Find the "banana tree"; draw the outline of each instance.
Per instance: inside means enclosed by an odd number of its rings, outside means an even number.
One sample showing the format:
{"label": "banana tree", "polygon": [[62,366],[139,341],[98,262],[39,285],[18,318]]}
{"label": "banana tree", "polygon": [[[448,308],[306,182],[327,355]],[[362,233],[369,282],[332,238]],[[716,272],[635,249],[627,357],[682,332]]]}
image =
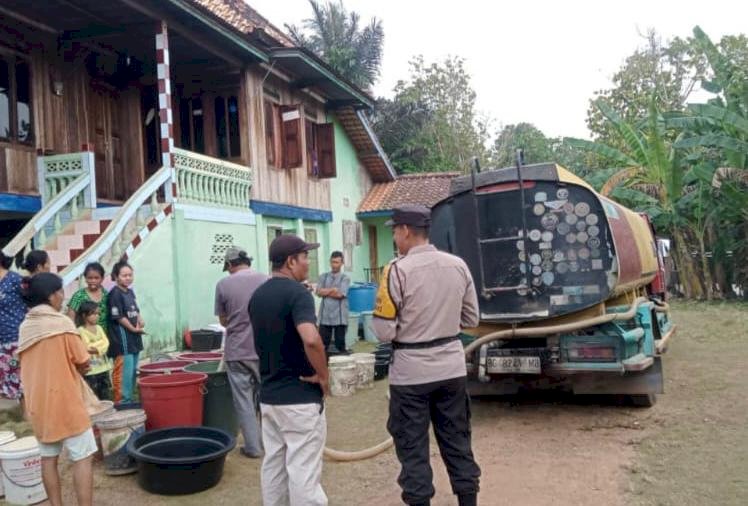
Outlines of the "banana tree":
{"label": "banana tree", "polygon": [[684,194],[684,164],[677,151],[665,135],[665,123],[653,100],[651,100],[647,117],[639,124],[633,124],[622,119],[620,115],[599,99],[594,105],[614,127],[625,141],[625,148],[620,150],[601,143],[575,138],[564,139],[570,146],[591,152],[618,163],[621,169],[610,177],[601,190],[602,194],[607,195],[620,186],[654,197],[658,213],[656,223],[674,239],[675,245],[674,255],[685,294],[688,298],[701,298],[710,292],[702,287],[686,242],[686,220],[679,212],[677,204]]}

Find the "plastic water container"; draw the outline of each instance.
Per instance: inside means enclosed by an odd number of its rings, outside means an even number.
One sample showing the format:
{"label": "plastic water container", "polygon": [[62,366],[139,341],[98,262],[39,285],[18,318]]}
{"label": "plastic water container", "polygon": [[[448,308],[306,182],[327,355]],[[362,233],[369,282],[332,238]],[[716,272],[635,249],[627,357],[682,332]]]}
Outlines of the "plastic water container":
{"label": "plastic water container", "polygon": [[195,372],[207,374],[206,392],[203,398],[203,426],[218,428],[235,437],[239,434],[239,424],[233,401],[231,388],[226,370],[218,371],[220,361],[201,361],[183,368],[185,372]]}
{"label": "plastic water container", "polygon": [[375,305],[376,293],[376,285],[371,283],[355,283],[349,288],[348,295],[349,309],[354,312],[373,311]]}
{"label": "plastic water container", "polygon": [[94,459],[100,460],[102,457],[102,446],[100,432],[96,424],[97,421],[108,416],[115,411],[114,404],[112,401],[106,400],[101,400],[95,408],[89,408],[89,416],[93,425],[93,431],[97,446],[98,449]]}
{"label": "plastic water container", "polygon": [[330,358],[328,367],[330,382],[330,393],[334,396],[350,396],[354,394],[358,380],[358,374],[356,362],[351,356],[335,356]]}
{"label": "plastic water container", "polygon": [[147,415],[146,429],[149,430],[179,426],[200,426],[203,421],[203,397],[207,375],[203,373],[192,373],[180,372],[176,373],[150,376],[138,380],[140,391],[140,399]]}
{"label": "plastic water container", "polygon": [[144,378],[150,376],[177,373],[181,373],[184,367],[195,363],[195,360],[170,360],[166,361],[160,361],[142,365],[138,367],[139,377]]}
{"label": "plastic water container", "polygon": [[374,331],[372,327],[373,311],[363,311],[362,314],[362,322],[364,334],[364,337],[367,342],[375,343],[379,342]]}
{"label": "plastic water container", "polygon": [[[16,435],[11,431],[0,431],[0,446],[7,444],[16,440]],[[2,478],[0,478],[0,497],[4,496],[4,491],[3,482]]]}
{"label": "plastic water container", "polygon": [[127,452],[127,442],[145,432],[146,413],[141,409],[129,409],[114,412],[96,421],[101,437],[102,449],[104,457],[105,472],[109,475],[122,475],[137,472],[137,465],[135,461]]}
{"label": "plastic water container", "polygon": [[351,311],[349,312],[348,323],[345,341],[347,349],[351,349],[358,340],[358,334],[360,318],[360,313]]}
{"label": "plastic water container", "polygon": [[5,502],[20,505],[29,505],[38,503],[48,499],[42,482],[41,459],[37,440],[32,435],[8,443],[0,447],[0,463],[5,494]]}
{"label": "plastic water container", "polygon": [[176,356],[177,360],[189,361],[193,363],[203,362],[207,362],[220,361],[223,357],[223,352],[184,352],[186,353],[181,353]]}
{"label": "plastic water container", "polygon": [[369,389],[374,387],[374,380],[375,364],[376,358],[374,354],[370,353],[356,353],[349,356],[354,359],[357,369],[357,380],[356,389]]}

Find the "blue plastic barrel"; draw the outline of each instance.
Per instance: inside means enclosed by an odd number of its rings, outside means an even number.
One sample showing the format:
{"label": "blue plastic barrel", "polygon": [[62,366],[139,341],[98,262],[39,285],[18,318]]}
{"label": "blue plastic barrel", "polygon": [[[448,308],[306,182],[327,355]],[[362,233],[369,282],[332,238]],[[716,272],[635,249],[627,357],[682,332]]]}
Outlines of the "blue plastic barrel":
{"label": "blue plastic barrel", "polygon": [[355,312],[371,311],[374,309],[376,294],[376,285],[371,283],[354,283],[349,289],[348,294],[349,310]]}

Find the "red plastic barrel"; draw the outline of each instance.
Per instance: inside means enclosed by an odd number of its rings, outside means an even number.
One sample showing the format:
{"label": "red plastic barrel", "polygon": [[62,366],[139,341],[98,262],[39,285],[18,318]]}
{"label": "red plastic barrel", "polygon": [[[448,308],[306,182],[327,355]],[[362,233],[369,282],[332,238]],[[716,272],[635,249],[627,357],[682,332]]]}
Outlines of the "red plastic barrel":
{"label": "red plastic barrel", "polygon": [[140,377],[142,378],[154,375],[169,374],[178,372],[182,372],[184,367],[195,363],[195,360],[183,359],[178,360],[170,360],[141,365],[138,369]]}
{"label": "red plastic barrel", "polygon": [[207,379],[207,374],[183,372],[179,373],[154,375],[139,379],[140,399],[147,416],[146,430],[150,430],[178,426],[201,426],[203,419],[203,399],[204,385]]}
{"label": "red plastic barrel", "polygon": [[223,358],[223,353],[217,352],[186,352],[177,355],[177,359],[180,360],[191,361],[192,363],[196,362],[219,361]]}

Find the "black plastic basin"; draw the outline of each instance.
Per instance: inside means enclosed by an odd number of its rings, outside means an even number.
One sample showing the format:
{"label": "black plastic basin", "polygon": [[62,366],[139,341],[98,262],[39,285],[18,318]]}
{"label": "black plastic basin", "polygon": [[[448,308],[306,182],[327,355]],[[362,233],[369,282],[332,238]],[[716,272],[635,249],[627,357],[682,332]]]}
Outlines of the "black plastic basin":
{"label": "black plastic basin", "polygon": [[128,453],[136,460],[138,468],[138,483],[145,490],[152,493],[166,495],[192,494],[208,489],[216,485],[222,477],[226,454],[234,448],[236,443],[235,438],[222,430],[206,427],[174,427],[147,432],[129,442]]}

